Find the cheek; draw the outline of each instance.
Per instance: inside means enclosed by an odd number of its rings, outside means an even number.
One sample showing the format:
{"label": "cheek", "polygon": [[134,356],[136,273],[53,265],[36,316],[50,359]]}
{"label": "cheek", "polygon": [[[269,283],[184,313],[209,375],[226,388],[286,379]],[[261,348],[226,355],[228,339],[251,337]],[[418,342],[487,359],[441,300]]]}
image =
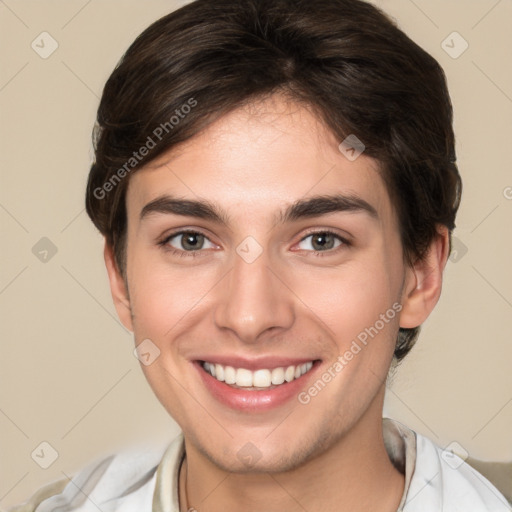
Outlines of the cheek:
{"label": "cheek", "polygon": [[313,311],[322,324],[328,326],[328,338],[332,346],[330,351],[333,355],[332,364],[338,359],[343,368],[335,386],[359,388],[369,386],[372,382],[377,386],[385,379],[394,350],[399,324],[399,314],[401,307],[397,300],[399,296],[399,274],[386,267],[387,258],[378,249],[359,259],[355,258],[348,263],[335,269],[324,269],[308,272],[304,279],[296,279],[293,287],[309,310]]}
{"label": "cheek", "polygon": [[134,320],[134,326],[136,335],[158,340],[173,336],[173,330],[179,331],[179,323],[188,323],[196,308],[201,308],[208,299],[208,295],[216,282],[215,278],[217,274],[213,267],[201,266],[193,267],[170,265],[161,256],[153,257],[147,253],[141,255],[133,254],[130,276],[130,298]]}
{"label": "cheek", "polygon": [[309,269],[303,272],[304,276],[294,275],[291,287],[301,299],[305,306],[313,311],[336,334],[335,338],[342,341],[349,337],[355,336],[362,330],[373,325],[393,304],[398,296],[399,289],[382,262],[380,259],[354,260],[336,268]]}
{"label": "cheek", "polygon": [[[391,308],[398,295],[396,272],[387,266],[391,257],[381,243],[373,248],[357,254],[335,267],[307,265],[300,265],[281,270],[286,289],[282,297],[297,309],[297,315],[309,318],[311,322],[325,324],[327,334],[334,346],[332,352],[343,353],[354,339],[363,338],[368,329],[373,333],[376,322]],[[137,339],[151,338],[157,341],[175,337],[184,327],[201,319],[195,317],[201,313],[203,323],[209,310],[215,308],[216,287],[222,287],[224,269],[215,264],[207,265],[169,264],[162,255],[154,251],[134,249],[129,262],[130,297]],[[378,323],[379,339],[390,336],[390,332],[397,322],[387,321],[383,328]]]}

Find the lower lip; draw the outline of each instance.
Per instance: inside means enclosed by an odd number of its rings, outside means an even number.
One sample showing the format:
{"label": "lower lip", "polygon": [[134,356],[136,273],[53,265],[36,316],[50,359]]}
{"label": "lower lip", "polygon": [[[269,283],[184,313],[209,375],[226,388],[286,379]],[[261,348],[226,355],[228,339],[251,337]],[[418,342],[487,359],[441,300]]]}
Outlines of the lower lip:
{"label": "lower lip", "polygon": [[199,361],[194,361],[194,365],[199,373],[201,379],[211,394],[220,402],[230,408],[247,411],[260,411],[272,409],[281,405],[292,399],[296,398],[301,391],[306,388],[306,384],[310,377],[318,368],[320,361],[315,361],[310,371],[298,378],[290,382],[279,385],[271,389],[253,390],[245,390],[231,387],[223,382],[219,381],[206,372]]}

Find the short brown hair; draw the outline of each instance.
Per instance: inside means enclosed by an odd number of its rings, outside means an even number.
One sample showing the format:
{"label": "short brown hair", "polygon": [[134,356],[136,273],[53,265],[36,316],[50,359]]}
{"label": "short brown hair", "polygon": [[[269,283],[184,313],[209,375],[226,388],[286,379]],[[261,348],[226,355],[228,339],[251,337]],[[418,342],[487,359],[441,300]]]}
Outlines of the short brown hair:
{"label": "short brown hair", "polygon": [[[94,134],[95,159],[89,174],[85,209],[95,225],[113,248],[120,271],[125,272],[126,213],[125,198],[130,174],[168,150],[196,135],[210,123],[236,108],[277,92],[283,92],[292,99],[313,108],[316,114],[341,141],[350,134],[356,135],[365,145],[365,154],[380,161],[387,190],[398,214],[404,259],[409,264],[422,258],[437,233],[437,224],[446,226],[453,231],[463,185],[456,165],[451,103],[444,73],[437,61],[406,36],[384,13],[369,3],[356,0],[197,0],[152,23],[129,47],[106,83],[99,107]],[[399,362],[413,346],[419,334],[419,326],[411,329],[400,328],[394,359]],[[149,149],[143,158],[134,158],[134,152],[143,147]]]}

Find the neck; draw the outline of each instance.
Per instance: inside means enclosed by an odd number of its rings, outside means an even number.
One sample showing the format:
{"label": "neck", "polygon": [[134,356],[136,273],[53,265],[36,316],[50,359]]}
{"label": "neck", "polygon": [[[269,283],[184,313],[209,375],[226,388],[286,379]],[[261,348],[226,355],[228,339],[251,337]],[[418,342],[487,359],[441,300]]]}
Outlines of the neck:
{"label": "neck", "polygon": [[290,471],[270,473],[228,473],[215,466],[186,442],[187,458],[180,474],[180,511],[197,510],[203,512],[218,512],[228,510],[264,510],[270,512],[317,510],[337,512],[358,512],[369,511],[396,512],[404,490],[404,476],[392,465],[384,445],[382,431],[382,414],[380,409],[378,415],[372,414],[363,416],[348,432],[325,451]]}

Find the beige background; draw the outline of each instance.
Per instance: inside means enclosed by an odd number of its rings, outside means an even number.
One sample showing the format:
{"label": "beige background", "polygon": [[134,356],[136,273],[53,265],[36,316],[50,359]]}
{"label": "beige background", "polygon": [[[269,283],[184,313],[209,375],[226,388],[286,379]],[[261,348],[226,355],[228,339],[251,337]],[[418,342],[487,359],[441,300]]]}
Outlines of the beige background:
{"label": "beige background", "polygon": [[[181,3],[172,1],[80,0],[0,0],[1,73],[0,77],[1,151],[0,219],[2,230],[0,289],[2,344],[0,360],[0,510],[23,500],[43,483],[72,474],[99,455],[143,442],[164,443],[175,435],[177,428],[154,397],[134,357],[132,336],[118,323],[111,300],[102,259],[102,240],[84,213],[84,190],[91,157],[91,132],[102,87],[120,56],[140,31]],[[454,106],[459,164],[465,187],[456,230],[458,256],[448,263],[443,294],[438,307],[426,323],[418,345],[403,364],[387,394],[385,412],[443,446],[456,440],[472,457],[501,461],[512,460],[512,346],[510,322],[512,315],[511,231],[512,205],[511,141],[512,133],[512,77],[510,64],[512,1],[381,0],[376,3],[398,20],[399,26],[441,63],[447,74]],[[43,30],[49,32],[60,46],[51,56],[43,60],[30,46]],[[39,468],[30,455],[45,440],[60,454],[48,469]],[[440,45],[455,30],[470,44],[467,50],[455,60]],[[43,263],[31,250],[45,236],[57,247],[57,253]],[[461,40],[447,41],[458,51]]]}

